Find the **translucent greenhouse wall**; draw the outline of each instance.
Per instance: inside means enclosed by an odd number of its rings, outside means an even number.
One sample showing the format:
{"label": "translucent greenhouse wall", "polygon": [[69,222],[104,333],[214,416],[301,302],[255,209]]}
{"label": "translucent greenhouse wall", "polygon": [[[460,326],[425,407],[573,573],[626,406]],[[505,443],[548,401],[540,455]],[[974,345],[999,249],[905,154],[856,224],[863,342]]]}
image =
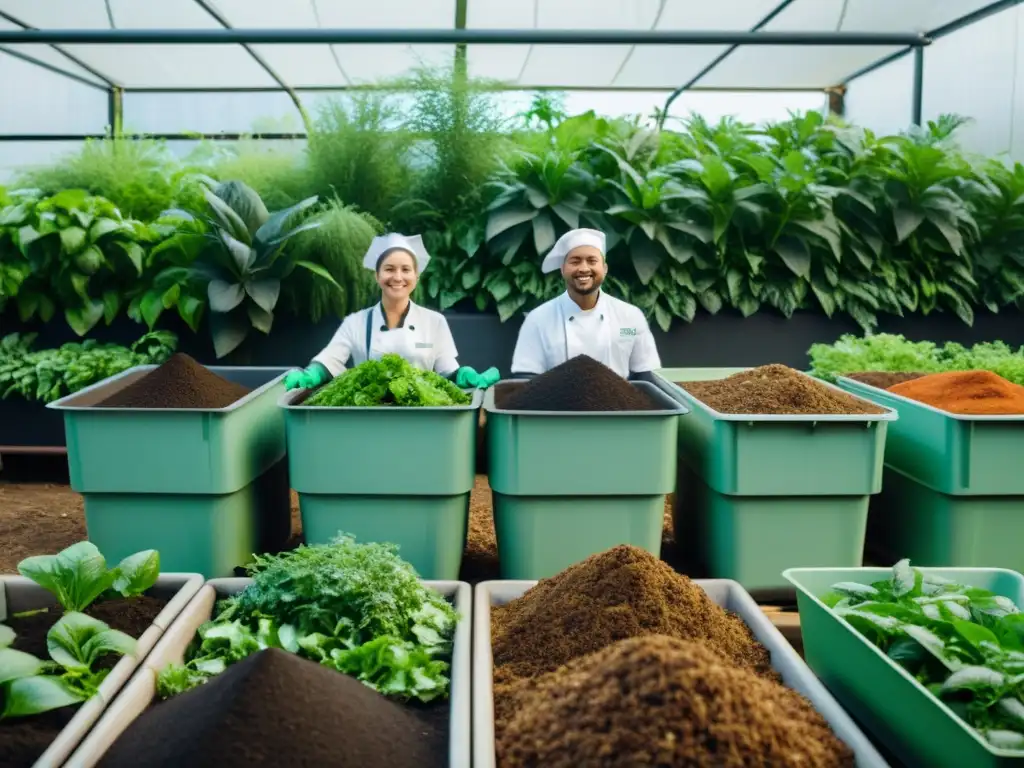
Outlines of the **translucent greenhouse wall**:
{"label": "translucent greenhouse wall", "polygon": [[[123,97],[124,130],[136,133],[194,133],[302,132],[300,116],[286,93],[127,93]],[[106,94],[0,53],[0,73],[18,70],[18,77],[0,77],[0,98],[7,104],[33,105],[31,109],[0,111],[0,134],[102,133],[108,121]],[[822,92],[693,92],[684,93],[673,103],[669,118],[684,118],[694,111],[713,121],[729,114],[747,122],[785,119],[790,112],[826,108],[826,99]],[[570,91],[565,94],[564,109],[571,115],[591,110],[606,116],[636,115],[649,116],[666,103],[667,90],[618,92]],[[80,142],[0,142],[0,184],[12,180],[18,168],[47,163],[77,148]],[[532,92],[506,92],[493,95],[505,115],[511,118],[529,106]],[[334,92],[300,92],[301,101],[312,115],[329,99],[346,97],[344,91]],[[180,157],[186,156],[197,146],[195,140],[168,141],[169,150]],[[303,141],[273,141],[274,146],[301,149]],[[46,100],[39,100],[38,93],[50,94]],[[669,119],[668,127],[678,126],[678,122]]]}
{"label": "translucent greenhouse wall", "polygon": [[[1001,155],[1016,161],[1024,161],[1024,6],[1015,6],[937,40],[924,50],[922,117],[925,122],[945,113],[957,113],[974,119],[958,132],[960,142],[967,149],[988,155]],[[905,128],[910,123],[914,68],[912,56],[908,55],[851,82],[846,97],[846,115],[850,120],[879,132],[891,133]]]}

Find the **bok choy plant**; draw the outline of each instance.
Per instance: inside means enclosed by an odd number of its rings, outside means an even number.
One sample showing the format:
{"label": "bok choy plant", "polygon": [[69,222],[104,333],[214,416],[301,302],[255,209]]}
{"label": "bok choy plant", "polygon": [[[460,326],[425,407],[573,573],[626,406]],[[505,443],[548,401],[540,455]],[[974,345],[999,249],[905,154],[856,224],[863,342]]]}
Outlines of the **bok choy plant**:
{"label": "bok choy plant", "polygon": [[0,693],[2,697],[0,720],[34,715],[85,701],[97,692],[109,669],[94,670],[93,665],[106,654],[130,655],[135,653],[136,641],[125,633],[111,628],[103,622],[78,612],[69,612],[51,627],[47,634],[47,645],[51,660],[43,661],[31,654],[11,648],[17,636],[10,627],[0,624]]}
{"label": "bok choy plant", "polygon": [[18,572],[50,592],[56,597],[66,612],[81,612],[103,595],[130,597],[142,594],[156,583],[160,569],[159,553],[154,550],[144,550],[126,557],[114,569],[108,569],[105,558],[94,544],[85,540],[75,544],[54,555],[32,556],[18,563]]}

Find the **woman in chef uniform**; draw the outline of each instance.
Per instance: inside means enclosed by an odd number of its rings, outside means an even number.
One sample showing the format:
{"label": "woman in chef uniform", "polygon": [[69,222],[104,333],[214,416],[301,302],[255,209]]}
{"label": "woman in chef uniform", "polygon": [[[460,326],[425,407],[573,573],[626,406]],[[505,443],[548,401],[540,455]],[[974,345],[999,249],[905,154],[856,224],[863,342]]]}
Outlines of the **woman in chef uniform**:
{"label": "woman in chef uniform", "polygon": [[381,302],[346,317],[329,343],[305,369],[290,371],[285,378],[285,389],[318,387],[341,373],[351,356],[354,366],[389,353],[399,355],[415,367],[441,374],[461,387],[489,387],[500,379],[496,368],[479,373],[472,368],[458,366],[456,346],[444,315],[415,304],[410,296],[430,258],[419,235],[411,236],[392,233],[374,238],[363,260],[364,267],[374,271],[381,290]]}
{"label": "woman in chef uniform", "polygon": [[528,313],[520,330],[512,360],[511,372],[513,377],[521,378],[543,373],[577,355],[585,354],[609,367],[624,378],[648,378],[661,364],[652,334],[643,312],[637,307],[608,295],[600,289],[607,272],[604,233],[591,229],[574,229],[562,236],[543,260],[541,269],[546,274],[560,269],[567,291]]}

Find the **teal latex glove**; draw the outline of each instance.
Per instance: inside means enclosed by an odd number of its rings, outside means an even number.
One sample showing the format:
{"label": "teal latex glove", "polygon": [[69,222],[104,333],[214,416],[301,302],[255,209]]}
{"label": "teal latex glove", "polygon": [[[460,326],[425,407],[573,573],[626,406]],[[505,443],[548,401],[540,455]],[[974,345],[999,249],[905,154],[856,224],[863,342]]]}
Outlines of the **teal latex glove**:
{"label": "teal latex glove", "polygon": [[471,367],[467,366],[463,366],[457,371],[454,383],[460,388],[475,388],[479,386],[480,374]]}
{"label": "teal latex glove", "polygon": [[324,366],[318,363],[312,363],[303,370],[294,370],[287,373],[284,382],[286,391],[299,388],[312,389],[318,387],[330,379],[330,374]]}
{"label": "teal latex glove", "polygon": [[499,370],[495,367],[490,367],[478,375],[479,379],[477,387],[482,389],[486,389],[497,383],[501,377]]}

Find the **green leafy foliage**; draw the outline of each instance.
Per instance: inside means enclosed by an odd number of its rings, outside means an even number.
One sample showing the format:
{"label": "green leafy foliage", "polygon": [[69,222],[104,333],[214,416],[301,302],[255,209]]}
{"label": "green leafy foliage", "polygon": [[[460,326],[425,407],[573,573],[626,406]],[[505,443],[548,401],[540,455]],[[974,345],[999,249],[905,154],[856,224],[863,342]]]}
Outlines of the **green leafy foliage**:
{"label": "green leafy foliage", "polygon": [[375,235],[383,233],[381,225],[370,217],[341,202],[340,198],[332,197],[316,209],[310,220],[319,223],[318,227],[300,232],[290,244],[290,255],[294,260],[318,265],[331,275],[338,287],[307,271],[296,272],[292,280],[282,284],[282,303],[286,300],[293,313],[316,322],[326,317],[343,317],[368,305],[376,287],[372,272],[363,267],[363,258]]}
{"label": "green leafy foliage", "polygon": [[277,555],[259,555],[248,569],[254,582],[238,595],[223,602],[215,618],[200,627],[182,665],[171,665],[160,672],[158,691],[165,698],[203,683],[234,663],[264,648],[275,647],[296,653],[354,677],[387,696],[428,702],[448,694],[447,672],[457,614],[439,594],[422,585],[411,566],[399,558],[395,545],[375,543],[357,544],[351,536],[342,534],[329,545],[305,546]]}
{"label": "green leafy foliage", "polygon": [[468,405],[472,398],[454,384],[438,374],[416,368],[396,354],[385,354],[378,360],[367,361],[346,371],[322,387],[303,403],[309,406],[340,407],[365,407],[386,406],[409,407],[427,407]]}
{"label": "green leafy foliage", "polygon": [[283,280],[299,266],[340,290],[333,277],[321,265],[285,256],[284,245],[298,233],[320,227],[320,221],[312,220],[289,229],[292,219],[318,202],[316,197],[310,197],[287,209],[270,214],[260,197],[249,187],[240,181],[210,183],[204,193],[207,209],[196,214],[178,212],[179,216],[186,219],[201,219],[206,226],[209,243],[192,264],[189,274],[205,282],[211,312],[210,324],[216,355],[221,358],[239,347],[253,328],[265,334],[270,332]]}
{"label": "green leafy foliage", "polygon": [[[556,94],[540,94],[515,123],[505,118],[486,81],[467,81],[450,69],[420,69],[413,76],[322,103],[303,154],[244,140],[232,150],[210,141],[182,164],[170,161],[159,143],[116,140],[89,143],[78,157],[22,179],[37,188],[27,197],[13,189],[0,210],[0,302],[43,322],[61,311],[80,335],[123,312],[153,330],[164,311],[175,310],[194,332],[207,319],[220,356],[240,346],[253,329],[270,331],[278,295],[288,310],[313,320],[360,307],[367,277],[351,264],[368,222],[375,229],[422,234],[433,258],[414,296],[434,308],[495,312],[504,322],[561,292],[560,276],[540,274],[541,256],[561,233],[572,226],[593,226],[608,234],[609,292],[638,306],[663,330],[698,313],[815,312],[852,317],[867,332],[886,314],[949,312],[970,325],[976,312],[1024,307],[1024,165],[968,157],[955,142],[960,116],[944,116],[924,127],[885,137],[814,111],[758,126],[727,118],[714,123],[693,115],[677,130],[649,127],[640,117],[607,119],[590,112],[567,117]],[[19,231],[41,196],[65,194],[60,178],[149,223],[131,222],[96,245],[105,260],[94,274],[94,253],[80,257],[76,231],[49,237],[53,244],[24,245]],[[254,214],[240,221],[251,224],[270,208],[303,207],[312,195],[331,202],[295,213],[323,227],[281,242],[271,268],[258,269],[222,238],[222,232],[257,251],[206,197],[215,187]]]}
{"label": "green leafy foliage", "polygon": [[891,578],[870,584],[838,583],[822,599],[838,615],[877,646],[996,747],[1024,750],[1024,616],[1011,600],[987,590],[958,584],[911,567],[908,559],[894,565]]}
{"label": "green leafy foliage", "polygon": [[52,661],[43,661],[30,654],[11,648],[16,638],[14,631],[0,624],[0,690],[3,706],[0,712],[0,720],[34,715],[86,701],[97,692],[109,669],[93,671],[92,667],[102,656],[110,654],[131,655],[135,653],[136,641],[125,633],[112,629],[103,622],[79,612],[69,612],[60,618],[47,632],[47,647]]}
{"label": "green leafy foliage", "polygon": [[860,337],[847,334],[833,344],[818,343],[811,346],[808,352],[812,375],[831,381],[844,374],[865,371],[914,372],[934,373],[946,371],[989,370],[1015,383],[1024,385],[1024,348],[1014,350],[1001,341],[977,343],[969,348],[953,341],[940,345],[930,342],[911,342],[901,335],[877,334]]}
{"label": "green leafy foliage", "polygon": [[101,344],[92,338],[80,343],[67,343],[56,349],[30,350],[37,334],[11,334],[0,340],[0,397],[5,399],[13,395],[42,402],[51,402],[136,366],[163,363],[176,349],[178,337],[167,331],[156,331],[144,335],[129,348],[114,344]]}
{"label": "green leafy foliage", "polygon": [[117,594],[123,597],[140,595],[154,585],[159,575],[159,553],[154,550],[141,551],[125,558],[114,569],[108,569],[105,558],[95,545],[87,541],[74,544],[54,555],[41,555],[27,558],[18,563],[18,572],[53,594],[68,613],[82,611],[104,594]]}

